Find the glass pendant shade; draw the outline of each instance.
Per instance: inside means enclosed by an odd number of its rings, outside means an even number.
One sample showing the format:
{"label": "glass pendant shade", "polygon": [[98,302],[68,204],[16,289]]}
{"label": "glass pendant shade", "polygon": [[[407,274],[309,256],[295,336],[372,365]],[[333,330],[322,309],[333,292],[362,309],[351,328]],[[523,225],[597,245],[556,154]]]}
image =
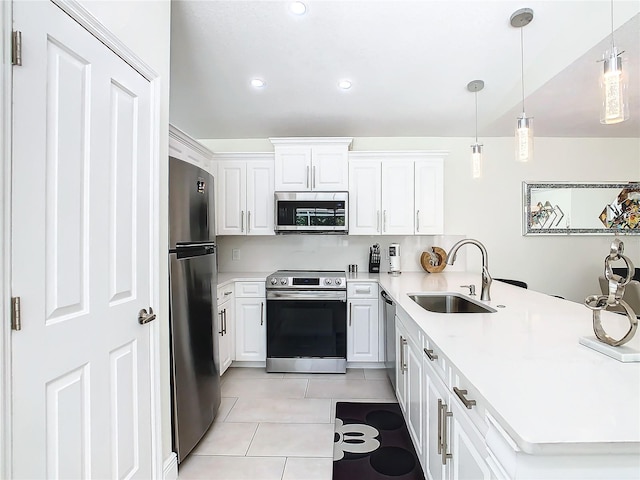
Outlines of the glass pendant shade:
{"label": "glass pendant shade", "polygon": [[616,48],[614,46],[611,51],[605,56],[603,73],[600,79],[601,91],[601,98],[600,123],[605,124],[613,124],[623,122],[629,118],[627,87],[627,80],[622,69],[622,59],[619,55]]}
{"label": "glass pendant shade", "polygon": [[472,149],[472,174],[473,178],[481,178],[482,174],[482,149],[483,145],[476,143],[471,145]]}
{"label": "glass pendant shade", "polygon": [[532,160],[533,156],[533,117],[526,117],[523,112],[522,116],[517,119],[515,134],[516,140],[516,161],[525,162]]}
{"label": "glass pendant shade", "polygon": [[533,118],[525,116],[525,97],[524,74],[524,43],[523,28],[529,24],[533,19],[533,10],[527,8],[523,8],[513,13],[510,18],[510,22],[513,27],[520,29],[521,65],[522,99],[522,114],[517,119],[515,131],[515,160],[521,162],[527,162],[533,160]]}

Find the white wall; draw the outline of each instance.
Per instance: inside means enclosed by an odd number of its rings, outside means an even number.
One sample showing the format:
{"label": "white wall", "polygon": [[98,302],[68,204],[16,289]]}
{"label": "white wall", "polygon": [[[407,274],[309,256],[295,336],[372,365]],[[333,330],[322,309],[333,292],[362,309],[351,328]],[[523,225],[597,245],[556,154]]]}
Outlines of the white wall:
{"label": "white wall", "polygon": [[168,265],[167,258],[168,244],[167,209],[168,185],[168,145],[169,111],[170,47],[170,30],[171,4],[170,0],[119,1],[93,0],[81,0],[80,3],[159,75],[160,93],[159,115],[160,133],[157,143],[160,162],[159,175],[159,214],[160,222],[159,255],[156,266],[160,281],[157,304],[151,305],[158,316],[158,324],[160,325],[162,426],[162,458],[166,459],[172,450],[171,433],[170,398],[168,308]]}
{"label": "white wall", "polygon": [[[525,280],[531,289],[582,302],[587,295],[599,292],[597,277],[602,271],[612,236],[522,236],[522,182],[567,181],[624,181],[640,179],[640,140],[636,138],[618,139],[536,138],[535,157],[532,162],[523,164],[513,161],[513,138],[483,138],[485,157],[483,179],[471,179],[470,138],[426,138],[354,138],[352,150],[446,150],[450,152],[445,162],[445,237],[418,237],[401,239],[404,270],[419,270],[419,252],[433,243],[446,249],[461,236],[478,239],[488,248],[490,273],[495,277]],[[318,236],[272,237],[219,237],[220,249],[219,267],[221,271],[267,271],[279,268],[307,268],[306,260],[315,256],[320,266],[344,268],[350,263],[358,263],[363,270],[369,245],[377,240],[384,247],[399,237],[344,237],[340,239]],[[234,151],[273,151],[271,143],[267,139],[229,140],[210,140],[200,140],[213,152]],[[622,236],[626,248],[625,253],[640,266],[640,236]],[[464,247],[468,271],[480,271],[480,252],[474,247]],[[241,260],[231,262],[231,248],[241,248]],[[454,267],[465,262],[461,256]]]}

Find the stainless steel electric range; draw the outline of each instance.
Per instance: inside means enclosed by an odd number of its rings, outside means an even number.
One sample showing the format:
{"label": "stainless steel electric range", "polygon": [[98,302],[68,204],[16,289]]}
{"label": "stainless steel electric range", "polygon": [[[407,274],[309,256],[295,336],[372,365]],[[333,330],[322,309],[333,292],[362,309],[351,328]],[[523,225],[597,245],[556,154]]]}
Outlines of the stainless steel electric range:
{"label": "stainless steel electric range", "polygon": [[347,324],[346,275],[344,271],[312,271],[282,270],[269,275],[266,280],[267,325],[267,349],[266,368],[267,372],[346,373],[346,336]]}

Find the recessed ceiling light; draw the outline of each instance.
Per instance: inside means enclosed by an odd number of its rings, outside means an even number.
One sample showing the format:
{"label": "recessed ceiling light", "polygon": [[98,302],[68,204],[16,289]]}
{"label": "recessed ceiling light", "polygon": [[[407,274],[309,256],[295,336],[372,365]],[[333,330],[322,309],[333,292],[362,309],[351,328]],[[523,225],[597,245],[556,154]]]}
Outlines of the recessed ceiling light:
{"label": "recessed ceiling light", "polygon": [[251,80],[251,85],[256,88],[263,88],[265,85],[265,81],[259,78],[255,78]]}
{"label": "recessed ceiling light", "polygon": [[299,1],[295,1],[290,3],[290,7],[289,7],[291,12],[296,15],[304,15],[306,12],[307,8],[305,4],[303,2]]}
{"label": "recessed ceiling light", "polygon": [[350,89],[352,85],[352,83],[350,80],[344,79],[345,80],[340,80],[338,84],[339,88],[346,90]]}

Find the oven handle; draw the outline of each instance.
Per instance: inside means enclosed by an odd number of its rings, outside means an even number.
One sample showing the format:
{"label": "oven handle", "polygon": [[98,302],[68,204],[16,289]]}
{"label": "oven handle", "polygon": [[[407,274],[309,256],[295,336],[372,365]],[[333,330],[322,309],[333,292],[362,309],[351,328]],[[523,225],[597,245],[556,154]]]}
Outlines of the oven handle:
{"label": "oven handle", "polygon": [[334,300],[346,302],[346,291],[309,291],[306,290],[302,291],[266,291],[266,300]]}

